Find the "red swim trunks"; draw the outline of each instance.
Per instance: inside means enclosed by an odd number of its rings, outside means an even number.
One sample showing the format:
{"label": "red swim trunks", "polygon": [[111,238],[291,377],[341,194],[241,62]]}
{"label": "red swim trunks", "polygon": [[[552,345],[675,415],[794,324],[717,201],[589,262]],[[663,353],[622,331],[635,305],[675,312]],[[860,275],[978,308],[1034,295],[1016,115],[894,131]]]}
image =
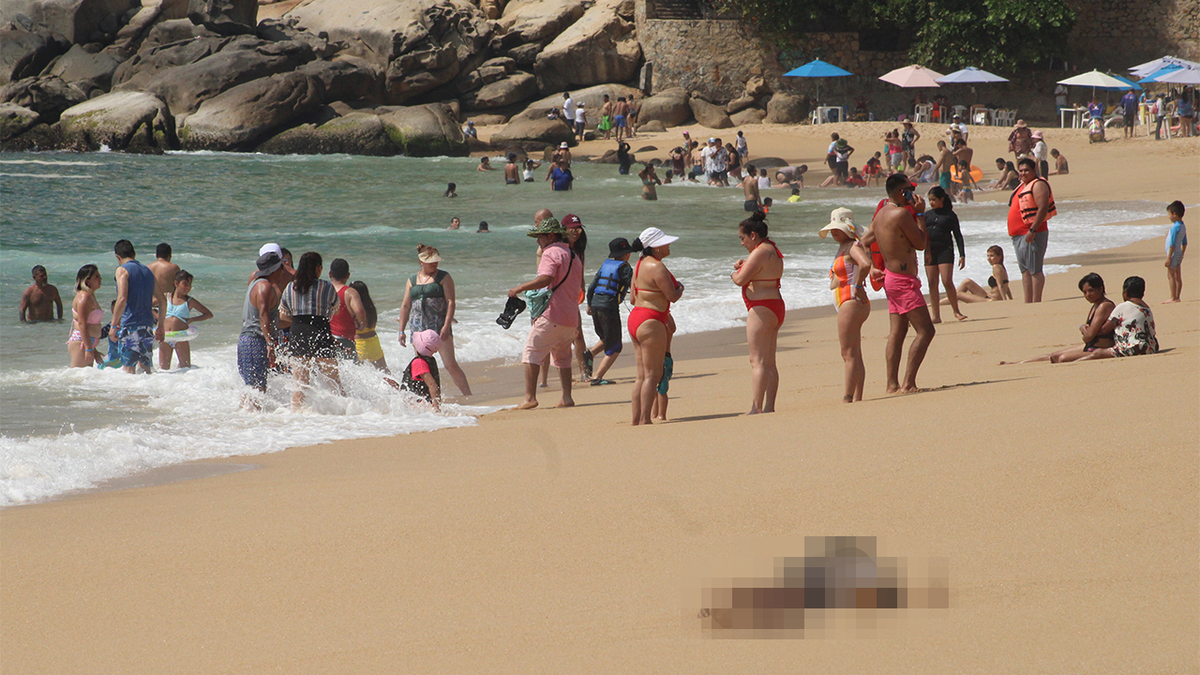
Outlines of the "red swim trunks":
{"label": "red swim trunks", "polygon": [[921,290],[921,282],[919,276],[895,273],[885,269],[885,276],[883,286],[888,300],[889,314],[904,314],[927,305]]}

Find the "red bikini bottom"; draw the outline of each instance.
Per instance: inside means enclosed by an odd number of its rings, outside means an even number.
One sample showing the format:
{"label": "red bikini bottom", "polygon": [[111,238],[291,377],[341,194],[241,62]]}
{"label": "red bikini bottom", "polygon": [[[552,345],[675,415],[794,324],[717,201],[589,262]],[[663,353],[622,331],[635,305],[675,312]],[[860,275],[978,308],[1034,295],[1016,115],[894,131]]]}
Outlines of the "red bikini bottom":
{"label": "red bikini bottom", "polygon": [[648,320],[657,320],[666,325],[670,317],[669,312],[664,312],[645,307],[634,307],[631,311],[628,318],[628,330],[632,340],[637,341],[637,331],[641,324]]}
{"label": "red bikini bottom", "polygon": [[748,310],[754,307],[759,306],[765,307],[776,314],[780,327],[784,321],[786,311],[783,299],[772,299],[750,300],[746,298],[745,303]]}

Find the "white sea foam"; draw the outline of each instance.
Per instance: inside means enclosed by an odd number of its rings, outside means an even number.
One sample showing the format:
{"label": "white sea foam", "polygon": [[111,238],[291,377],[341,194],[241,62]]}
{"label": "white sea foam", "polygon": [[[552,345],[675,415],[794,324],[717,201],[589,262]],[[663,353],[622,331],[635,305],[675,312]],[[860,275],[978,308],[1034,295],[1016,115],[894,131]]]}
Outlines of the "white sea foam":
{"label": "white sea foam", "polygon": [[37,174],[29,173],[10,173],[0,172],[0,177],[38,178],[39,179],[90,179],[94,177],[90,175],[70,175],[54,173]]}
{"label": "white sea foam", "polygon": [[57,160],[23,160],[0,160],[0,164],[6,164],[21,165],[25,164],[55,166],[99,166],[103,163],[95,162],[79,161]]}

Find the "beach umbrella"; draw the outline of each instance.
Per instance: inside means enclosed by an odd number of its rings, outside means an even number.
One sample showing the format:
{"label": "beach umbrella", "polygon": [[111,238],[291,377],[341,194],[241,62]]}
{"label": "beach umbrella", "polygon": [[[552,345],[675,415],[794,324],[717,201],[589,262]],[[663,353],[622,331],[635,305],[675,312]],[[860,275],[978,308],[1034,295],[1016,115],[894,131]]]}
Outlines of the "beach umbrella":
{"label": "beach umbrella", "polygon": [[968,67],[936,79],[939,84],[965,84],[988,83],[999,83],[1008,82],[1009,80],[978,68],[972,67]]}
{"label": "beach umbrella", "polygon": [[1057,82],[1061,84],[1072,86],[1077,86],[1092,87],[1094,97],[1096,89],[1115,90],[1125,90],[1132,89],[1132,85],[1117,79],[1110,75],[1094,70]]}
{"label": "beach umbrella", "polygon": [[905,88],[940,87],[938,81],[943,75],[919,65],[913,65],[892,71],[877,79]]}
{"label": "beach umbrella", "polygon": [[1167,66],[1176,65],[1194,68],[1200,68],[1200,63],[1171,56],[1165,56],[1127,69],[1136,77],[1144,77]]}
{"label": "beach umbrella", "polygon": [[1179,65],[1170,65],[1148,75],[1143,79],[1139,81],[1140,83],[1193,84],[1200,84],[1200,68],[1191,68]]}
{"label": "beach umbrella", "polygon": [[[803,65],[784,74],[784,76],[796,77],[813,78],[841,77],[854,75],[853,73],[818,59]],[[818,80],[817,89],[817,100],[820,101],[820,83]]]}
{"label": "beach umbrella", "polygon": [[1183,66],[1173,64],[1169,64],[1144,76],[1139,82],[1142,83],[1152,83],[1157,82],[1157,78],[1183,68]]}
{"label": "beach umbrella", "polygon": [[1113,74],[1113,77],[1127,84],[1134,90],[1139,91],[1144,90],[1137,83],[1123,76],[1119,75]]}

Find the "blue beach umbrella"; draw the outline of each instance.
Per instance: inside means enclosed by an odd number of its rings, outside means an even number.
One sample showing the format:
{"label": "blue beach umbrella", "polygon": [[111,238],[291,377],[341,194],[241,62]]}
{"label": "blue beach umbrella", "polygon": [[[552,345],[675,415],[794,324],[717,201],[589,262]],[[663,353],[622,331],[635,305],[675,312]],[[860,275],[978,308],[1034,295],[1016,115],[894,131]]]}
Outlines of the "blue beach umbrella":
{"label": "blue beach umbrella", "polygon": [[[818,59],[783,74],[785,76],[795,77],[814,78],[841,77],[854,75],[853,73]],[[817,99],[820,100],[820,86],[818,82],[817,95]]]}
{"label": "blue beach umbrella", "polygon": [[1137,82],[1142,83],[1153,83],[1158,82],[1158,78],[1184,68],[1185,67],[1177,64],[1169,64],[1147,75],[1142,79]]}
{"label": "blue beach umbrella", "polygon": [[1129,85],[1133,90],[1140,91],[1144,90],[1138,84],[1130,79],[1123,76],[1114,74],[1113,77]]}
{"label": "blue beach umbrella", "polygon": [[936,79],[941,84],[966,84],[989,83],[1000,83],[1007,82],[1010,80],[974,67],[967,67]]}

